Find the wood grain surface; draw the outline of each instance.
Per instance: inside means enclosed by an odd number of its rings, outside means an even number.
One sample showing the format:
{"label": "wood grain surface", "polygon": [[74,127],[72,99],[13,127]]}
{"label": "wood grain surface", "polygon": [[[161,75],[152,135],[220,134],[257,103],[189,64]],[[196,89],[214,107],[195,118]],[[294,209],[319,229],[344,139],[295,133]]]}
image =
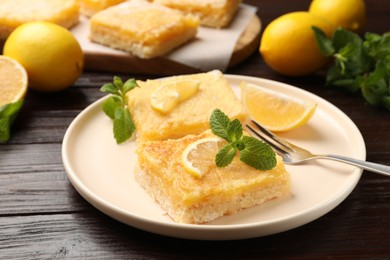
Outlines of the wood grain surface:
{"label": "wood grain surface", "polygon": [[[83,199],[68,181],[62,164],[61,153],[62,139],[69,124],[83,109],[104,95],[98,91],[101,85],[110,81],[115,74],[125,78],[136,77],[142,79],[147,77],[126,73],[86,70],[72,87],[60,93],[46,94],[29,91],[23,108],[13,126],[13,137],[8,143],[0,144],[0,259],[275,259],[390,259],[390,178],[364,171],[360,181],[349,197],[331,212],[313,222],[289,231],[261,238],[233,241],[195,241],[170,238],[142,231],[122,224],[101,213]],[[290,78],[279,75],[268,68],[258,52],[254,52],[248,59],[229,69],[226,73],[260,77],[284,82],[309,91],[329,101],[346,113],[359,128],[366,143],[367,160],[390,165],[390,113],[367,105],[361,96],[354,95],[325,86],[323,73],[301,78]],[[258,7],[258,14],[264,26],[277,17],[288,12],[307,9],[311,1],[249,0],[244,2]],[[390,2],[386,0],[367,0],[368,23],[367,31],[381,33],[390,31]]]}

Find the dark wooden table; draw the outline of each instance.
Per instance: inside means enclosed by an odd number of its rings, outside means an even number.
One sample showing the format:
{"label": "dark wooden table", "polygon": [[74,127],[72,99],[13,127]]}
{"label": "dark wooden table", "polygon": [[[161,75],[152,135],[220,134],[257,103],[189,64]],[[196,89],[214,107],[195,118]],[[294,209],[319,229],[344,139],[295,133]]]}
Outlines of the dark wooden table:
{"label": "dark wooden table", "polygon": [[[233,241],[197,241],[176,239],[148,233],[122,224],[103,214],[88,203],[77,193],[68,180],[61,159],[61,143],[66,130],[73,119],[85,108],[103,95],[98,89],[102,84],[110,81],[114,74],[94,71],[85,71],[75,85],[63,92],[54,94],[45,94],[29,91],[24,106],[14,125],[12,138],[8,143],[0,145],[0,259],[43,259],[66,258],[97,259],[199,259],[203,258],[218,259],[236,258],[241,259],[252,259],[285,257],[294,258],[306,258],[383,259],[390,258],[390,178],[364,171],[360,181],[350,196],[331,212],[313,222],[289,231],[261,238]],[[271,79],[294,85],[325,98],[346,113],[355,123],[363,135],[367,150],[367,160],[390,165],[390,113],[367,105],[359,95],[355,96],[324,86],[324,78],[320,75],[301,78],[290,78],[277,75],[265,65],[257,51],[245,62],[227,71],[227,73],[253,76]],[[310,1],[256,0],[244,2],[258,7],[258,14],[265,26],[275,18],[287,12],[307,9]],[[390,30],[390,2],[386,0],[367,0],[368,18],[367,30],[379,34]],[[145,76],[118,74],[125,78]]]}

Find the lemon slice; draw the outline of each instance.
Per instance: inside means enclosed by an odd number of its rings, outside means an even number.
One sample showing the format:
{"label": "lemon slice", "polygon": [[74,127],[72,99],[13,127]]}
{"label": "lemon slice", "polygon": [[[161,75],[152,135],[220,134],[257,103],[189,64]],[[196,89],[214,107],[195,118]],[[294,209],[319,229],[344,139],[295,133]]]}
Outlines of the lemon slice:
{"label": "lemon slice", "polygon": [[316,102],[302,100],[294,97],[279,93],[279,92],[252,84],[243,82],[241,85],[241,96],[243,104],[252,118],[269,130],[274,131],[285,131],[293,129],[303,125],[311,118],[315,111],[317,106]]}
{"label": "lemon slice", "polygon": [[182,163],[186,171],[190,174],[197,178],[201,178],[208,172],[211,167],[215,166],[215,157],[219,149],[223,146],[224,142],[222,139],[215,137],[208,137],[197,140],[186,147],[182,154]]}
{"label": "lemon slice", "polygon": [[7,104],[15,102],[23,98],[27,92],[28,82],[28,78],[26,70],[15,60],[11,58],[4,56],[0,56],[0,107]]}
{"label": "lemon slice", "polygon": [[171,82],[166,83],[157,88],[151,95],[150,98],[151,105],[154,109],[163,113],[167,113],[171,111],[176,105],[194,95],[199,90],[200,80],[186,79],[184,80],[178,80]]}

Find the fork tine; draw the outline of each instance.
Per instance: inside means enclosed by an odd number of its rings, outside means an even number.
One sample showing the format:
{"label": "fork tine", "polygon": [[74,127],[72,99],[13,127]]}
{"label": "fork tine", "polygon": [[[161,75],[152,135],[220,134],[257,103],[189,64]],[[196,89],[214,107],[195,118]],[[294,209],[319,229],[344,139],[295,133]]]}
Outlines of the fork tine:
{"label": "fork tine", "polygon": [[274,148],[277,152],[282,154],[285,155],[289,153],[294,151],[290,146],[290,144],[283,140],[279,138],[275,135],[270,132],[254,120],[252,120],[246,124],[246,127],[254,134],[258,137],[266,142]]}
{"label": "fork tine", "polygon": [[250,126],[248,125],[245,126],[254,134],[254,135],[268,144],[280,155],[283,156],[287,155],[287,152],[281,148],[271,140],[267,138],[262,135],[257,131]]}

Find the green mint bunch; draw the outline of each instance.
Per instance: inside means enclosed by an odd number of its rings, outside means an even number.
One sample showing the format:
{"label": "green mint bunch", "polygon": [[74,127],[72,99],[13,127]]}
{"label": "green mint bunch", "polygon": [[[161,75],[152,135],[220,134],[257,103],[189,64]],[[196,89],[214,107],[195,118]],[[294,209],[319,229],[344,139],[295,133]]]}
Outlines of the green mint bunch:
{"label": "green mint bunch", "polygon": [[21,99],[19,101],[1,106],[0,109],[0,143],[3,143],[8,141],[11,137],[11,126],[18,113],[22,106],[24,101]]}
{"label": "green mint bunch", "polygon": [[390,31],[381,35],[367,32],[363,39],[357,34],[340,28],[335,31],[331,39],[327,38],[324,32],[315,26],[311,29],[313,29],[318,45],[322,53],[327,56],[333,57],[334,64],[327,72],[326,83],[328,85],[345,88],[352,92],[361,92],[366,101],[371,105],[382,106],[390,111]]}
{"label": "green mint bunch", "polygon": [[216,156],[215,160],[217,167],[224,167],[230,164],[233,160],[237,152],[239,152],[241,161],[253,167],[258,170],[269,170],[274,168],[277,162],[275,153],[269,145],[255,138],[244,135],[242,126],[239,120],[237,119],[230,121],[229,117],[220,110],[216,108],[213,112],[210,118],[210,126],[213,133],[218,136],[224,139],[229,143],[220,149]]}
{"label": "green mint bunch", "polygon": [[135,79],[129,79],[124,84],[122,80],[119,76],[114,76],[112,83],[108,83],[103,85],[100,90],[105,93],[111,94],[112,95],[103,101],[102,107],[105,114],[113,120],[113,131],[117,144],[123,143],[131,137],[135,130],[135,126],[128,109],[126,93],[138,86]]}

